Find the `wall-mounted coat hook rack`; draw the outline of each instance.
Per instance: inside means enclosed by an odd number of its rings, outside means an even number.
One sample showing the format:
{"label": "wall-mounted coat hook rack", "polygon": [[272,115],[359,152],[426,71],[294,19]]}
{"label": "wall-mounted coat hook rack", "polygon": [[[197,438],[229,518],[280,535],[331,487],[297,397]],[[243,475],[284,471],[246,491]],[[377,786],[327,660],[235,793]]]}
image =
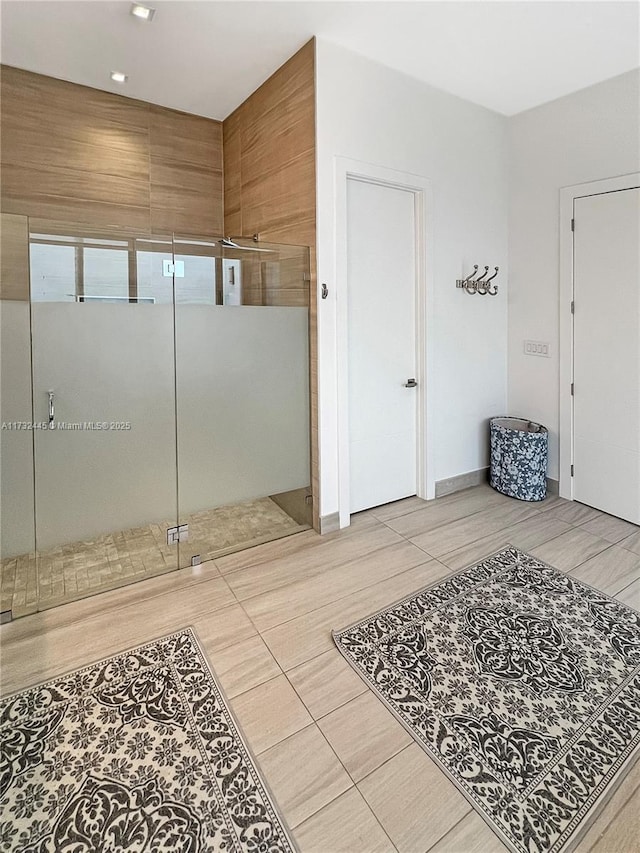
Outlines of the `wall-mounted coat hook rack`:
{"label": "wall-mounted coat hook rack", "polygon": [[464,289],[467,293],[472,294],[478,293],[481,295],[487,295],[495,296],[498,292],[498,284],[494,285],[490,284],[497,275],[499,270],[498,266],[495,267],[495,272],[489,278],[485,278],[489,271],[489,266],[484,266],[484,272],[479,276],[477,276],[478,266],[479,265],[475,264],[472,272],[465,278],[456,280],[456,287]]}

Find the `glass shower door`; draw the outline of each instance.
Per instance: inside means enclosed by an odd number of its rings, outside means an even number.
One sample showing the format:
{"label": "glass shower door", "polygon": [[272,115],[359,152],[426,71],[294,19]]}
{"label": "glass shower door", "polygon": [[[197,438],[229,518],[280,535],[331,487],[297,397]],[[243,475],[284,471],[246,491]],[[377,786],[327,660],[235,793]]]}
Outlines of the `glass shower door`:
{"label": "glass shower door", "polygon": [[97,230],[31,219],[29,228],[34,432],[36,541],[39,610],[177,568],[177,547],[167,542],[167,530],[177,526],[173,295],[173,276],[166,263],[173,263],[171,238]]}
{"label": "glass shower door", "polygon": [[308,342],[309,254],[305,247],[174,236],[176,272],[175,285],[176,379],[179,521],[181,526],[180,566],[201,562],[309,528],[311,521],[310,480],[309,346]]}

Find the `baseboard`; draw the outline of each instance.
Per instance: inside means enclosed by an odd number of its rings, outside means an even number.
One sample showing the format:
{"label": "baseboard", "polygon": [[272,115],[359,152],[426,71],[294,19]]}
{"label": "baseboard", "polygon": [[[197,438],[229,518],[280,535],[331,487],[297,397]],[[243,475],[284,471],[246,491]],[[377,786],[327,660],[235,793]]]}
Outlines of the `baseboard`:
{"label": "baseboard", "polygon": [[[439,481],[435,485],[435,497],[439,498],[480,484],[488,482],[490,468],[486,467]],[[340,529],[339,511],[319,518],[320,534],[330,533]],[[559,481],[547,477],[547,495],[559,495]]]}
{"label": "baseboard", "polygon": [[334,532],[340,529],[340,516],[339,512],[335,512],[328,515],[320,517],[319,522],[320,529],[319,531],[321,535]]}
{"label": "baseboard", "polygon": [[435,487],[435,498],[440,497],[487,482],[489,468],[482,468],[473,471],[458,475],[436,482]]}

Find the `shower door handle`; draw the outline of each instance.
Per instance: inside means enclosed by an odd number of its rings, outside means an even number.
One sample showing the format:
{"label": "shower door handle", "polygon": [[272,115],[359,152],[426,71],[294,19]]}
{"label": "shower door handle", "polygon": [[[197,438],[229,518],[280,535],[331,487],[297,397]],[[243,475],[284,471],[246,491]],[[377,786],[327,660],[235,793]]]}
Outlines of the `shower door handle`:
{"label": "shower door handle", "polygon": [[412,388],[417,387],[417,382],[415,378],[409,378],[405,384],[404,382],[404,387],[408,388]]}
{"label": "shower door handle", "polygon": [[49,410],[48,419],[49,429],[55,429],[54,416],[54,392],[50,390],[48,393]]}

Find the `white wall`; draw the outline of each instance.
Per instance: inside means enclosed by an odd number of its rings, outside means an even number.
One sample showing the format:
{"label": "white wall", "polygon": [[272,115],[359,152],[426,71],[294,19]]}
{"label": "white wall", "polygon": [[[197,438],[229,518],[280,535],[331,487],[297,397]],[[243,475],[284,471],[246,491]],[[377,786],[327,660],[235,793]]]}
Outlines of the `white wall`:
{"label": "white wall", "polygon": [[[336,315],[336,241],[344,241],[345,234],[336,234],[335,157],[340,156],[429,178],[432,188],[432,242],[425,248],[433,273],[433,323],[428,332],[434,362],[433,419],[434,480],[439,480],[477,469],[487,464],[487,418],[506,411],[507,277],[507,239],[506,118],[440,91],[337,46],[317,40],[317,156],[318,280],[329,286],[329,298],[318,301],[319,363],[319,415],[321,482],[321,517],[338,511],[338,432]],[[471,296],[454,287],[456,279],[470,272],[473,264],[500,266],[498,297]]]}
{"label": "white wall", "polygon": [[[640,72],[634,71],[515,116],[509,120],[509,297],[508,396],[510,413],[542,422],[550,428],[549,477],[558,478],[559,339],[559,191],[561,187],[623,175],[640,170]],[[523,341],[527,339],[550,342],[551,358],[524,356]]]}

